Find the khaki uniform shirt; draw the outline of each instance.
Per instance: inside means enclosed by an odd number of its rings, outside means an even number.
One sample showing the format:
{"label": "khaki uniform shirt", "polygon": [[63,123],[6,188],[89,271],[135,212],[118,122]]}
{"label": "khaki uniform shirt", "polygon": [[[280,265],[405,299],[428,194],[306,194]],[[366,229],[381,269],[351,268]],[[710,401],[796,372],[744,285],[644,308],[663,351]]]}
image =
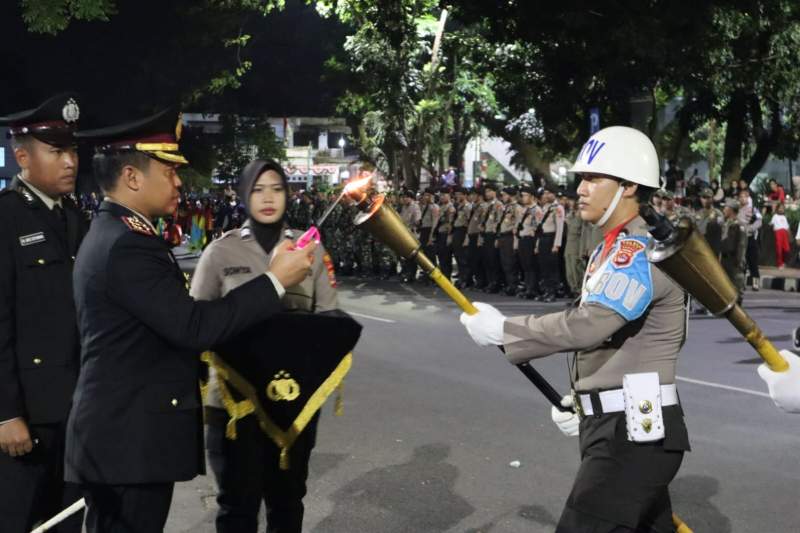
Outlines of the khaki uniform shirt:
{"label": "khaki uniform shirt", "polygon": [[[511,317],[506,320],[504,328],[505,353],[511,362],[518,363],[560,352],[576,351],[576,363],[573,378],[575,391],[588,391],[595,388],[604,389],[621,388],[625,373],[658,372],[661,385],[674,383],[677,357],[685,338],[686,325],[685,293],[659,269],[648,263],[652,282],[651,298],[644,313],[630,322],[616,311],[599,303],[586,303],[588,286],[603,288],[603,292],[614,291],[620,283],[603,285],[604,279],[591,278],[593,272],[602,273],[607,262],[625,260],[619,249],[612,251],[602,261],[599,246],[587,271],[583,286],[584,295],[579,306],[560,312],[538,316],[534,315]],[[627,234],[633,236],[647,236],[647,225],[639,216],[626,225]],[[627,236],[622,232],[617,240],[617,246]],[[643,247],[635,253],[645,254]]]}
{"label": "khaki uniform shirt", "polygon": [[519,220],[518,217],[518,212],[519,205],[514,200],[503,206],[498,231],[500,235],[509,233],[514,234]]}
{"label": "khaki uniform shirt", "polygon": [[536,216],[539,209],[538,205],[534,204],[526,207],[521,205],[520,217],[518,226],[519,232],[519,237],[534,237],[538,226],[538,220],[540,220],[540,215]]}
{"label": "khaki uniform shirt", "polygon": [[432,202],[429,204],[427,204],[420,207],[421,211],[421,218],[420,227],[425,228],[433,228],[434,225],[439,215],[439,207]]}
{"label": "khaki uniform shirt", "polygon": [[565,254],[581,257],[581,241],[584,224],[577,209],[573,209],[565,218],[565,223],[567,228],[566,235]]}
{"label": "khaki uniform shirt", "polygon": [[436,232],[440,234],[451,234],[453,222],[456,214],[456,209],[451,202],[444,205],[439,206],[438,215],[436,222]]}
{"label": "khaki uniform shirt", "polygon": [[421,219],[421,211],[417,201],[413,201],[408,205],[403,205],[400,212],[400,216],[407,227],[413,230],[415,230]]}
{"label": "khaki uniform shirt", "polygon": [[484,213],[485,222],[483,232],[486,233],[493,234],[497,232],[501,219],[503,207],[502,203],[496,199],[489,202],[487,202],[486,210]]}
{"label": "khaki uniform shirt", "polygon": [[465,203],[463,204],[458,204],[456,207],[456,213],[453,225],[454,228],[459,228],[466,227],[470,221],[470,217],[472,209],[472,205],[469,203]]}
{"label": "khaki uniform shirt", "polygon": [[[542,209],[542,233],[555,233],[554,246],[561,246],[563,241],[563,232],[565,216],[563,207],[557,203],[550,204],[545,204]],[[551,211],[549,217],[548,215],[544,221],[545,215],[549,211]]]}
{"label": "khaki uniform shirt", "polygon": [[478,202],[480,203],[471,204],[470,215],[467,231],[469,235],[474,235],[480,233],[481,229],[480,228],[483,218],[485,214],[486,204],[485,202]]}
{"label": "khaki uniform shirt", "polygon": [[[232,230],[225,233],[206,248],[199,261],[192,279],[190,294],[195,300],[213,300],[223,297],[230,291],[267,271],[272,255],[265,252],[252,235],[248,221],[241,228]],[[337,309],[338,305],[335,277],[331,265],[329,270],[325,263],[330,264],[330,260],[322,245],[317,245],[311,274],[298,285],[285,288],[286,292],[282,300],[285,311],[293,311],[322,312]],[[207,406],[223,408],[215,371],[211,367],[209,375],[208,392],[205,402]],[[302,232],[297,230],[292,230],[293,240],[299,238]]]}

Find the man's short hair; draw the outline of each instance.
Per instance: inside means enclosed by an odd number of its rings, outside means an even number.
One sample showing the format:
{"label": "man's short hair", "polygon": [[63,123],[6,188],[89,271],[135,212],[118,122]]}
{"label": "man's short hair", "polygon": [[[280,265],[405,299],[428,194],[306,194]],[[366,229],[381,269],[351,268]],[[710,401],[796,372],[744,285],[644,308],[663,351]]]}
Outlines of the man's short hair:
{"label": "man's short hair", "polygon": [[93,161],[93,171],[95,180],[98,186],[105,192],[112,191],[116,186],[117,182],[122,170],[126,166],[132,166],[144,171],[148,169],[151,161],[150,156],[138,151],[128,151],[124,152],[103,154],[95,154]]}

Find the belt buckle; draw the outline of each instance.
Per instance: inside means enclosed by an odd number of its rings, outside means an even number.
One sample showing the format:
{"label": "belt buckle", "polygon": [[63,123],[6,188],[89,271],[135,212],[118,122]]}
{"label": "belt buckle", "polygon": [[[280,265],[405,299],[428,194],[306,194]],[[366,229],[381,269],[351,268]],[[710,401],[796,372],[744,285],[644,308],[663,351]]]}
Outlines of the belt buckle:
{"label": "belt buckle", "polygon": [[582,407],[582,404],[580,399],[580,395],[574,390],[572,389],[571,394],[573,401],[573,406],[575,411],[578,415],[580,419],[584,419],[586,416]]}

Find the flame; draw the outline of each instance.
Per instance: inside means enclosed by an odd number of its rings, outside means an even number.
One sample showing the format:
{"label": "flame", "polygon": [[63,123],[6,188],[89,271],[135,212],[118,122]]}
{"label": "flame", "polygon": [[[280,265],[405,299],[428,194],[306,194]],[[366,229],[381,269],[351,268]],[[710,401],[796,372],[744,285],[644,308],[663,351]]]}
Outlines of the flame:
{"label": "flame", "polygon": [[348,182],[344,189],[344,194],[355,200],[360,202],[366,196],[366,192],[372,181],[373,177],[373,173],[362,173],[365,177],[355,179]]}

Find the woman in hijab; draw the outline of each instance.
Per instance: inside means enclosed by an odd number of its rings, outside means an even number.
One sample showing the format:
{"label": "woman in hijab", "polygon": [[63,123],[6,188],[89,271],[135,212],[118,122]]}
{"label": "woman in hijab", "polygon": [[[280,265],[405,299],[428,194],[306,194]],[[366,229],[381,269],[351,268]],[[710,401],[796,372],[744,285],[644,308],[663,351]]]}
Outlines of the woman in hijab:
{"label": "woman in hijab", "polygon": [[[206,396],[207,446],[209,461],[219,487],[216,526],[219,533],[255,533],[261,501],[265,502],[267,514],[267,531],[271,533],[298,533],[302,530],[303,506],[310,453],[315,443],[318,413],[311,421],[291,448],[288,471],[279,467],[280,449],[260,430],[256,416],[250,415],[236,420],[236,439],[225,438],[229,415],[223,406],[219,375],[211,367]],[[247,218],[241,228],[228,231],[209,245],[200,258],[192,281],[191,294],[195,299],[210,300],[222,297],[228,292],[262,273],[264,264],[268,264],[274,248],[285,237],[297,240],[301,231],[289,231],[286,220],[286,210],[289,196],[288,179],[279,163],[269,160],[255,160],[242,171],[238,193],[245,207]],[[284,309],[292,311],[322,312],[335,310],[338,306],[332,266],[321,244],[315,251],[315,258],[309,277],[298,285],[287,288],[283,299]]]}

